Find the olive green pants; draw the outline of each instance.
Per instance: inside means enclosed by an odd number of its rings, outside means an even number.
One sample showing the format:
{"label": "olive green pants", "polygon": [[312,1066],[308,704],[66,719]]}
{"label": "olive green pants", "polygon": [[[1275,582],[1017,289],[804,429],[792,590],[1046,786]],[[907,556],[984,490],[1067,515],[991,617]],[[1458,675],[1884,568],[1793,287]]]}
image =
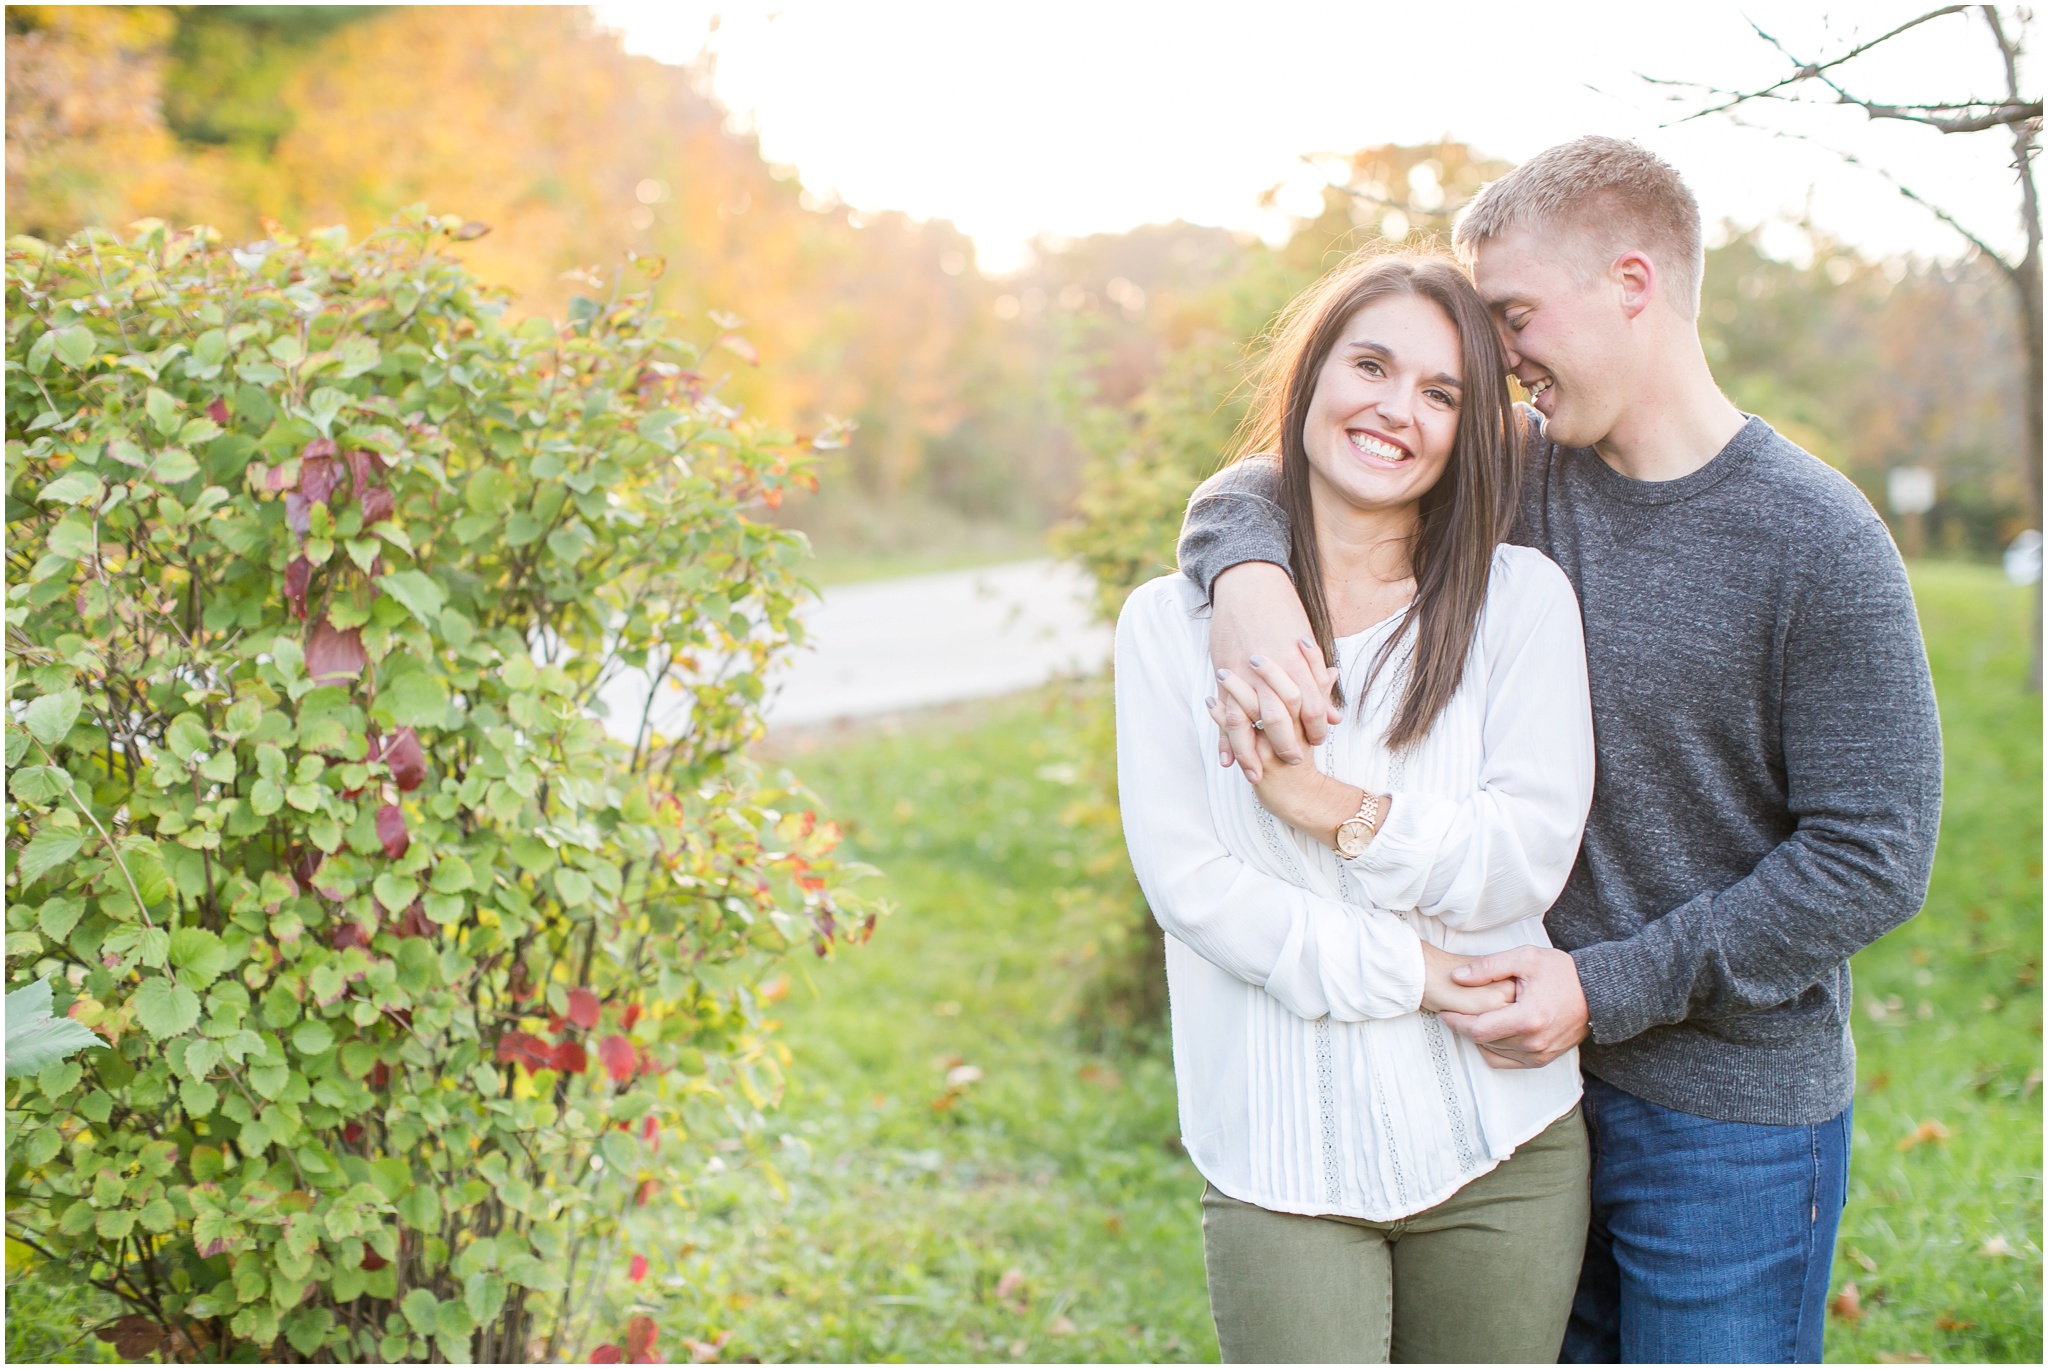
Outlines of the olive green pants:
{"label": "olive green pants", "polygon": [[1209,1186],[1203,1196],[1203,1233],[1212,1312],[1225,1362],[1556,1362],[1576,1287],[1589,1217],[1589,1148],[1581,1114],[1576,1107],[1496,1167],[1433,1208],[1390,1222],[1277,1213],[1232,1199]]}

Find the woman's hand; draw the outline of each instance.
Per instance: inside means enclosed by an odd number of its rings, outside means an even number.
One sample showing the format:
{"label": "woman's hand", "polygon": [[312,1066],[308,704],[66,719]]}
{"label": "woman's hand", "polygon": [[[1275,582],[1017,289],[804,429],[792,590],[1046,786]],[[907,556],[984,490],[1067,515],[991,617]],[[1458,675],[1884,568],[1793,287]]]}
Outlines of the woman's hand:
{"label": "woman's hand", "polygon": [[[1360,791],[1325,777],[1314,765],[1311,750],[1300,743],[1293,713],[1278,707],[1262,717],[1260,693],[1252,683],[1226,669],[1217,670],[1218,693],[1208,701],[1209,714],[1222,731],[1225,752],[1236,754],[1243,774],[1267,809],[1297,828],[1325,837],[1357,809]],[[1291,763],[1282,758],[1289,753],[1301,758]],[[1263,658],[1253,657],[1255,664],[1264,665]]]}
{"label": "woman's hand", "polygon": [[1477,958],[1448,952],[1424,940],[1421,947],[1425,966],[1425,984],[1420,1006],[1422,1010],[1437,1013],[1449,1012],[1469,1015],[1497,1010],[1515,1002],[1516,982],[1510,978],[1473,986],[1460,985],[1451,978],[1452,972]]}

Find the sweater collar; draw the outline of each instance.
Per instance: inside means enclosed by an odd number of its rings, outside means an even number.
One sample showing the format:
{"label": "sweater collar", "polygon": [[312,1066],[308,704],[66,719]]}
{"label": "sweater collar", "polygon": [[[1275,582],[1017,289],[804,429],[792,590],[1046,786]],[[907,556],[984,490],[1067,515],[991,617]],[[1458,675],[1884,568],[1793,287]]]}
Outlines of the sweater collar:
{"label": "sweater collar", "polygon": [[1708,463],[1687,475],[1668,481],[1640,481],[1615,472],[1593,449],[1579,449],[1569,452],[1578,471],[1602,496],[1637,505],[1657,505],[1681,502],[1709,490],[1748,464],[1754,457],[1763,451],[1777,434],[1762,418],[1749,414],[1746,423]]}

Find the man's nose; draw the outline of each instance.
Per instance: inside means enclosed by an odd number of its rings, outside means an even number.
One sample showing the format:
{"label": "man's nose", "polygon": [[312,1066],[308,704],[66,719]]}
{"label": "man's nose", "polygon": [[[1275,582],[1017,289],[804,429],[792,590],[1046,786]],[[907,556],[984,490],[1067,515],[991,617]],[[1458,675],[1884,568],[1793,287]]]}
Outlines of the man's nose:
{"label": "man's nose", "polygon": [[1503,348],[1508,369],[1513,371],[1519,368],[1523,360],[1514,344],[1514,333],[1503,324],[1496,327]]}

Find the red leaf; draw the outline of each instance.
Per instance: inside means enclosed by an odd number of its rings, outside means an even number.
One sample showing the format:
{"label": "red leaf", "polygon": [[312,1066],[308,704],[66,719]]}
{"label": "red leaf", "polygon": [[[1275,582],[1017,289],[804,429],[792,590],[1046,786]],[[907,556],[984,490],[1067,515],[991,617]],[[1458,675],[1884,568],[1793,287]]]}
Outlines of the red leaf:
{"label": "red leaf", "polygon": [[550,1013],[547,1030],[551,1035],[560,1036],[567,1024],[567,1019],[558,1014]]}
{"label": "red leaf", "polygon": [[353,947],[361,947],[367,949],[370,945],[370,937],[360,924],[353,921],[342,921],[337,924],[330,935],[330,944],[336,950],[343,950]]}
{"label": "red leaf", "polygon": [[655,1139],[658,1132],[658,1126],[656,1118],[651,1114],[642,1121],[641,1136],[642,1141],[651,1145]]}
{"label": "red leaf", "polygon": [[630,1032],[639,1018],[642,1010],[640,1005],[636,1003],[627,1006],[623,1012],[622,1021],[623,1030]]}
{"label": "red leaf", "polygon": [[655,1180],[649,1178],[641,1181],[636,1190],[634,1200],[635,1206],[645,1206],[659,1190],[659,1186]]}
{"label": "red leaf", "polygon": [[368,1085],[374,1089],[381,1089],[387,1086],[390,1078],[390,1071],[388,1065],[380,1061],[373,1066],[368,1078]]}
{"label": "red leaf", "polygon": [[409,834],[403,812],[397,805],[387,804],[379,808],[375,821],[376,832],[388,857],[394,860],[403,858],[409,846]]}
{"label": "red leaf", "polygon": [[343,1136],[346,1143],[353,1144],[360,1142],[364,1134],[364,1129],[360,1122],[350,1121],[344,1125]]}
{"label": "red leaf", "polygon": [[395,497],[390,489],[380,486],[373,486],[364,490],[359,497],[364,527],[369,527],[392,518],[395,512]]}
{"label": "red leaf", "polygon": [[302,451],[302,458],[327,458],[336,455],[338,448],[334,440],[324,437],[311,440]]}
{"label": "red leaf", "polygon": [[537,1070],[551,1067],[553,1051],[547,1043],[533,1035],[519,1031],[510,1031],[501,1036],[497,1042],[495,1055],[499,1062],[515,1061],[526,1064],[529,1069]]}
{"label": "red leaf", "polygon": [[345,455],[355,481],[355,487],[359,497],[372,487],[373,476],[386,468],[379,454],[371,451],[358,449],[349,451]]}
{"label": "red leaf", "polygon": [[308,537],[310,530],[310,502],[302,495],[296,492],[287,492],[284,501],[288,525],[293,533],[300,538]]}
{"label": "red leaf", "polygon": [[164,1330],[144,1314],[132,1313],[123,1316],[108,1326],[100,1328],[95,1334],[100,1341],[113,1345],[117,1354],[125,1359],[138,1360],[151,1355],[165,1339]]}
{"label": "red leaf", "polygon": [[629,1281],[635,1283],[643,1282],[647,1274],[649,1266],[646,1257],[640,1254],[634,1254],[631,1258],[629,1269]]}
{"label": "red leaf", "polygon": [[587,988],[580,987],[570,991],[568,998],[568,1019],[587,1030],[597,1025],[602,1005],[596,994]]}
{"label": "red leaf", "polygon": [[566,1074],[582,1074],[588,1067],[588,1058],[583,1046],[575,1042],[563,1042],[553,1046],[549,1054],[548,1065],[558,1072]]}
{"label": "red leaf", "polygon": [[635,1049],[629,1040],[621,1035],[613,1034],[603,1039],[598,1048],[598,1057],[615,1083],[623,1083],[631,1079],[635,1073],[637,1061]]}
{"label": "red leaf", "polygon": [[292,616],[303,621],[307,615],[307,598],[313,566],[307,558],[301,556],[293,559],[287,566],[284,585],[286,599]]}
{"label": "red leaf", "polygon": [[622,1353],[620,1347],[615,1344],[606,1344],[599,1347],[591,1353],[589,1363],[618,1363],[622,1361]]}
{"label": "red leaf", "polygon": [[412,727],[404,727],[395,732],[382,745],[380,758],[390,770],[394,782],[401,791],[408,792],[418,789],[425,779],[425,759],[422,745]]}
{"label": "red leaf", "polygon": [[206,412],[211,419],[218,424],[224,426],[229,422],[230,415],[228,406],[224,398],[217,396],[208,406]]}
{"label": "red leaf", "polygon": [[202,1245],[195,1242],[198,1255],[203,1259],[209,1258],[227,1252],[230,1243],[224,1238],[218,1238]]}
{"label": "red leaf", "polygon": [[629,1320],[627,1331],[627,1352],[631,1362],[638,1363],[654,1362],[651,1357],[658,1335],[657,1325],[651,1317],[639,1316]]}
{"label": "red leaf", "polygon": [[343,683],[360,677],[367,664],[367,656],[358,629],[337,630],[324,615],[314,629],[304,653],[307,672],[316,684],[329,685]]}
{"label": "red leaf", "polygon": [[432,940],[435,935],[434,924],[425,916],[422,902],[416,898],[408,907],[403,915],[394,926],[394,930],[401,938],[418,937]]}
{"label": "red leaf", "polygon": [[359,1266],[364,1270],[373,1272],[385,1267],[389,1262],[374,1250],[366,1249]]}
{"label": "red leaf", "polygon": [[[339,486],[344,469],[341,463],[330,455],[308,455],[301,465],[299,488],[306,499],[314,503],[326,502]],[[334,448],[332,442],[325,442],[329,452]],[[317,442],[313,446],[321,445]]]}

